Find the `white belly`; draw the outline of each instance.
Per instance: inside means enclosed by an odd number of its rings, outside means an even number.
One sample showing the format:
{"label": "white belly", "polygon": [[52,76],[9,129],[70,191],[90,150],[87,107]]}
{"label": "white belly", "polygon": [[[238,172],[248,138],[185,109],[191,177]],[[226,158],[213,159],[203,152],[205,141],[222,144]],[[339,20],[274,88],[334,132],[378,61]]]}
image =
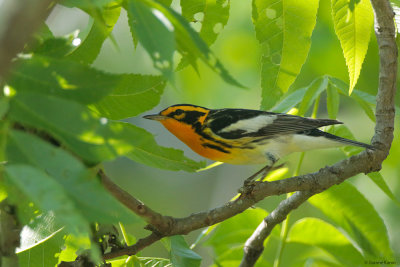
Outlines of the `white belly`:
{"label": "white belly", "polygon": [[257,143],[249,144],[252,148],[246,148],[242,149],[240,156],[231,159],[228,163],[235,164],[271,164],[283,157],[294,152],[301,152],[315,149],[328,148],[343,146],[345,144],[331,140],[324,137],[319,137],[294,134],[296,135],[287,135],[277,138],[263,140]]}

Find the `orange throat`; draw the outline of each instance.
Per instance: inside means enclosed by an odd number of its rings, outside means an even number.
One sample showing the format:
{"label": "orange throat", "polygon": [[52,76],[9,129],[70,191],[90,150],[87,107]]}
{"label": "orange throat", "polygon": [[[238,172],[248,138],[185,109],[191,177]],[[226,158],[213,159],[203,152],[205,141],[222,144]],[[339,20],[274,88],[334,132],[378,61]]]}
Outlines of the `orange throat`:
{"label": "orange throat", "polygon": [[[223,152],[211,147],[219,145],[212,141],[207,140],[200,135],[196,133],[192,126],[187,124],[182,123],[176,120],[171,118],[172,119],[166,119],[161,122],[168,131],[169,131],[188,146],[195,152],[204,157],[212,160],[225,162],[233,156],[228,152],[228,153]],[[210,144],[208,146],[204,144]]]}

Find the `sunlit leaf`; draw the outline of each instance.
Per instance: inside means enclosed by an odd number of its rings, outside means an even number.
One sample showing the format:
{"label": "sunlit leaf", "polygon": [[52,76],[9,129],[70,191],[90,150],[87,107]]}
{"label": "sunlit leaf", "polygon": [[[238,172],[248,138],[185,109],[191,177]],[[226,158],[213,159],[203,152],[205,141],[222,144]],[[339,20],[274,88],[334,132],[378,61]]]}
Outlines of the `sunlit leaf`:
{"label": "sunlit leaf", "polygon": [[158,104],[162,93],[166,84],[162,77],[158,76],[143,75],[127,74],[123,74],[120,81],[110,94],[94,105],[95,109],[99,112],[100,115],[108,118],[117,120],[135,116],[154,107]]}
{"label": "sunlit leaf", "polygon": [[261,78],[262,96],[261,109],[269,109],[274,106],[295,80],[301,69],[307,57],[311,42],[311,35],[315,25],[318,6],[318,1],[314,0],[310,1],[282,0],[253,0],[253,23],[255,24],[256,36],[261,45],[263,50]]}
{"label": "sunlit leaf", "polygon": [[111,264],[112,267],[135,267],[139,265],[141,267],[172,267],[170,259],[159,258],[155,257],[142,257],[130,256],[120,259],[106,261]]}
{"label": "sunlit leaf", "polygon": [[112,30],[120,15],[121,7],[113,1],[104,6],[104,7],[99,14],[100,18],[94,20],[90,31],[86,37],[83,41],[67,58],[76,60],[82,63],[86,63],[90,64],[95,60],[99,53],[103,43],[110,34]]}
{"label": "sunlit leaf", "polygon": [[47,240],[53,237],[57,234],[63,229],[58,225],[56,224],[56,220],[55,216],[53,212],[47,212],[39,215],[34,218],[26,225],[22,228],[21,232],[21,236],[20,245],[15,252],[20,253],[26,251],[42,243],[47,242]]}
{"label": "sunlit leaf", "polygon": [[90,250],[91,260],[99,263],[95,266],[99,266],[102,262],[101,253],[99,248],[96,243],[93,243],[88,235],[84,235],[78,236],[70,234],[64,236],[64,240],[63,249],[60,253],[58,257],[59,263],[63,261],[68,262],[75,261],[77,256],[81,254],[86,254]]}
{"label": "sunlit leaf", "polygon": [[11,164],[18,163],[29,164],[44,171],[54,179],[69,195],[76,203],[76,205],[87,219],[92,222],[115,223],[119,221],[132,222],[138,220],[138,217],[134,216],[130,211],[107,192],[96,178],[95,174],[90,171],[78,160],[73,156],[61,149],[53,146],[32,135],[23,132],[15,131],[11,131],[7,151],[8,159]]}
{"label": "sunlit leaf", "polygon": [[109,93],[115,87],[122,82],[122,76],[113,74],[108,74],[73,61],[39,56],[33,56],[32,58],[20,59],[16,62],[17,67],[11,72],[11,75],[7,82],[11,86],[18,92],[39,92],[47,94],[75,100],[85,104],[97,102]]}
{"label": "sunlit leaf", "polygon": [[124,145],[110,132],[107,122],[102,123],[99,117],[97,117],[84,106],[76,102],[71,101],[51,96],[27,93],[19,93],[11,100],[10,117],[14,120],[26,125],[40,129],[49,133],[72,151],[89,162],[95,163],[114,158],[120,154],[128,153],[132,148]]}
{"label": "sunlit leaf", "polygon": [[223,162],[219,162],[217,161],[203,168],[197,170],[196,172],[198,172],[205,171],[218,166],[223,164]]}
{"label": "sunlit leaf", "polygon": [[21,245],[17,252],[19,262],[20,266],[55,266],[58,262],[57,254],[61,252],[63,241],[63,235],[65,231],[52,229],[54,217],[50,216],[49,220],[49,214],[45,214],[35,219],[29,226],[24,226],[21,233]]}
{"label": "sunlit leaf", "polygon": [[39,207],[45,212],[54,212],[59,225],[65,225],[69,231],[77,233],[88,233],[90,230],[88,222],[83,217],[81,213],[76,208],[74,204],[61,186],[56,182],[47,174],[45,172],[26,164],[10,164],[5,167],[5,170],[7,176],[11,183],[16,186],[25,194]]}
{"label": "sunlit leaf", "polygon": [[126,155],[130,158],[141,163],[161,168],[172,170],[179,170],[194,171],[205,166],[204,162],[196,162],[185,157],[182,151],[171,148],[162,147],[157,145],[152,135],[143,129],[127,123],[107,121],[107,119],[98,117],[84,106],[78,103],[55,97],[37,94],[25,94],[17,94],[12,100],[10,112],[10,117],[14,120],[26,125],[40,129],[49,133],[69,149],[90,163],[97,163],[106,160],[112,159],[118,156]]}
{"label": "sunlit leaf", "polygon": [[361,0],[357,1],[351,0],[331,0],[332,13],[335,31],[339,39],[341,45],[348,69],[350,82],[349,92],[347,93],[351,94],[358,79],[365,56],[367,51],[373,24],[373,13],[370,1],[368,0]]}
{"label": "sunlit leaf", "polygon": [[336,226],[341,227],[360,247],[365,255],[377,257],[383,257],[392,258],[393,253],[391,249],[386,227],[382,219],[371,204],[368,201],[354,186],[346,181],[338,186],[334,186],[323,192],[310,198],[309,202],[323,212],[328,218],[334,222]]}
{"label": "sunlit leaf", "polygon": [[319,219],[313,218],[305,218],[296,222],[290,229],[287,242],[294,242],[318,247],[333,255],[339,262],[345,266],[354,266],[359,265],[360,262],[363,262],[363,257],[360,253],[342,233],[332,225]]}

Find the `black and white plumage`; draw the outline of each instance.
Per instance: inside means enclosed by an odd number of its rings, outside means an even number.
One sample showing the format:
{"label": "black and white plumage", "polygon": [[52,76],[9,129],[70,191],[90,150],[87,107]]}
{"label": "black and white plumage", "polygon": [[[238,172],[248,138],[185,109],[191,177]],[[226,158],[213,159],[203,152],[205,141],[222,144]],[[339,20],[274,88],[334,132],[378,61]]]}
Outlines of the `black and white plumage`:
{"label": "black and white plumage", "polygon": [[343,124],[337,120],[304,118],[299,116],[255,110],[241,109],[209,109],[202,107],[188,104],[172,105],[157,114],[144,116],[146,118],[160,121],[167,129],[199,154],[213,160],[234,164],[246,164],[265,163],[271,166],[280,158],[293,152],[300,152],[315,149],[344,146],[349,145],[373,149],[370,145],[336,136],[317,129],[327,125]]}
{"label": "black and white plumage", "polygon": [[209,129],[210,136],[217,139],[221,139],[229,145],[231,140],[232,142],[243,149],[241,157],[231,162],[235,164],[252,163],[261,163],[265,162],[265,158],[273,164],[280,158],[293,152],[300,152],[315,149],[338,147],[346,145],[357,146],[372,149],[374,148],[367,144],[340,137],[317,129],[327,125],[343,124],[339,121],[330,119],[315,119],[286,114],[244,109],[219,109],[210,111],[203,124],[203,129]]}

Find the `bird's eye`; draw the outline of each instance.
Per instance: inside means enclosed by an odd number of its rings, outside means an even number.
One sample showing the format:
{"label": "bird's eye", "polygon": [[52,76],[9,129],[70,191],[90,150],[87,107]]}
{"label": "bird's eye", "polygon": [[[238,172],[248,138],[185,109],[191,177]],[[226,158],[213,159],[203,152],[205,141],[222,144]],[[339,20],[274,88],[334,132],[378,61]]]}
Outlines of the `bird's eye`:
{"label": "bird's eye", "polygon": [[181,115],[184,111],[181,109],[177,109],[174,113],[174,115]]}

